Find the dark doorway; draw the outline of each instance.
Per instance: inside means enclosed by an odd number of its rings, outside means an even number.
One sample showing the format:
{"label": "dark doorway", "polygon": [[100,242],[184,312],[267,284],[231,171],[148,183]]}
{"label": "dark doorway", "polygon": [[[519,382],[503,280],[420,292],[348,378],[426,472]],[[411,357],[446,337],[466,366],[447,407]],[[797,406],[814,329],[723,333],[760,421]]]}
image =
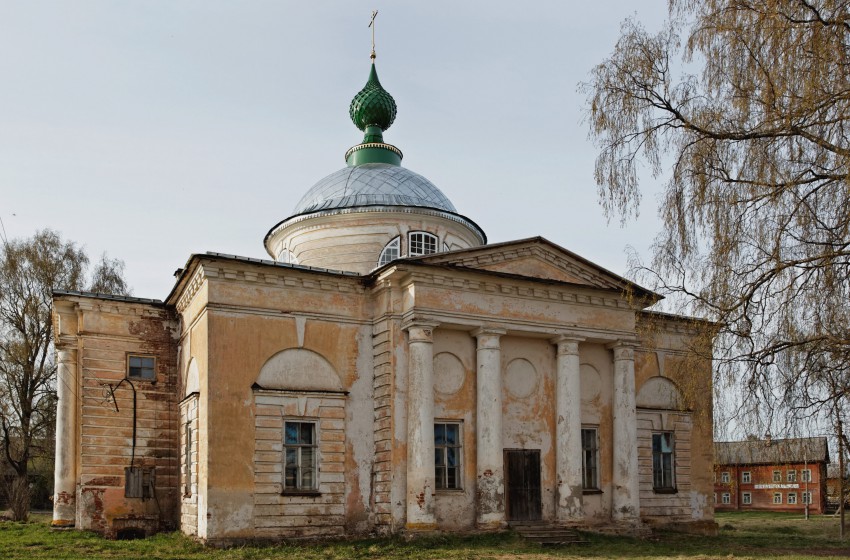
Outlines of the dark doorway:
{"label": "dark doorway", "polygon": [[542,511],[541,502],[541,483],[540,450],[505,450],[507,501],[507,517],[509,521],[527,521],[540,520]]}

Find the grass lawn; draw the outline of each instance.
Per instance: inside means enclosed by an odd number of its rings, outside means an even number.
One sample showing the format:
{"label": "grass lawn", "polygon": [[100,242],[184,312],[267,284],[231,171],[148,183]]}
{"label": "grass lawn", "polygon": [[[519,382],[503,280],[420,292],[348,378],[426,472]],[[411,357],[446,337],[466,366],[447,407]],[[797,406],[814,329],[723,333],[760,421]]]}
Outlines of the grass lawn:
{"label": "grass lawn", "polygon": [[222,550],[206,548],[179,534],[161,534],[149,539],[130,541],[110,541],[90,533],[75,531],[54,532],[50,530],[48,516],[34,516],[30,523],[0,522],[0,559],[168,559],[333,560],[383,558],[403,560],[436,559],[514,559],[545,560],[559,558],[623,558],[632,559],[691,558],[696,559],[765,558],[813,559],[850,557],[850,537],[844,543],[838,539],[838,519],[831,516],[813,516],[807,521],[798,515],[770,513],[727,513],[716,515],[721,531],[716,538],[659,532],[648,539],[619,538],[586,534],[589,544],[560,548],[541,548],[526,543],[512,533],[465,537],[451,536],[423,538],[408,542],[400,539],[374,539],[325,543],[266,546],[247,546]]}

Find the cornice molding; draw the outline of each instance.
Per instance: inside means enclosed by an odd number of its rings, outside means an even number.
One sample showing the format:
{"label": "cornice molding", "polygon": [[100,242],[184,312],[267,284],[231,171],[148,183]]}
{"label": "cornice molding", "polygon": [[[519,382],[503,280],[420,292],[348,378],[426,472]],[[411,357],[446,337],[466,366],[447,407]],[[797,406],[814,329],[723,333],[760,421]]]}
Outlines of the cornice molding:
{"label": "cornice molding", "polygon": [[[462,289],[466,291],[502,295],[539,301],[545,300],[592,306],[603,306],[623,310],[636,311],[624,297],[612,295],[597,295],[580,292],[598,290],[600,287],[588,286],[560,286],[548,285],[542,286],[531,280],[515,279],[496,279],[479,281],[466,277],[460,277],[442,272],[427,272],[420,270],[412,270],[402,283],[403,286],[412,283],[417,283],[421,285]],[[474,268],[468,272],[475,273]]]}

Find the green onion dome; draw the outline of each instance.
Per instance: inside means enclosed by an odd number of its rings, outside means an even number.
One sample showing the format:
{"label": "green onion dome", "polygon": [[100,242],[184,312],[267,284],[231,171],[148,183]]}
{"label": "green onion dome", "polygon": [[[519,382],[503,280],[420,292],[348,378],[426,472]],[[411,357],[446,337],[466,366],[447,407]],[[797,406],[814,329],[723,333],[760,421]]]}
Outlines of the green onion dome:
{"label": "green onion dome", "polygon": [[367,83],[361,91],[356,94],[350,105],[350,117],[357,128],[364,132],[368,126],[377,126],[383,131],[387,130],[395,120],[397,109],[394,99],[380,84],[374,63],[373,62]]}

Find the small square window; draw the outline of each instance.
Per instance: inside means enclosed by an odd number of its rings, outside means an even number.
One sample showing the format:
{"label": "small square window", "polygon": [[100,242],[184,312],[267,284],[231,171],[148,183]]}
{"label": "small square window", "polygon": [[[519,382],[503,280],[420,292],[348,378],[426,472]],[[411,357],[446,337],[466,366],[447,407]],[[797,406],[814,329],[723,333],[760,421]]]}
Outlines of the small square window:
{"label": "small square window", "polygon": [[782,482],[782,475],[781,471],[777,470],[774,470],[773,473],[772,478],[773,482]]}
{"label": "small square window", "polygon": [[127,374],[128,378],[150,381],[156,381],[156,373],[155,369],[156,361],[154,357],[150,356],[129,355],[127,365]]}
{"label": "small square window", "polygon": [[782,504],[783,502],[782,497],[782,493],[780,492],[775,492],[773,495],[773,504]]}
{"label": "small square window", "polygon": [[750,492],[746,492],[742,493],[742,503],[745,505],[751,505],[752,503],[752,496]]}
{"label": "small square window", "polygon": [[749,471],[746,471],[742,472],[742,483],[751,483],[751,472]]}
{"label": "small square window", "polygon": [[797,504],[797,494],[794,492],[789,492],[787,496],[787,502],[789,505],[793,505]]}
{"label": "small square window", "polygon": [[811,470],[809,469],[803,469],[801,472],[801,480],[804,482],[811,482]]}
{"label": "small square window", "polygon": [[722,472],[721,475],[721,483],[729,483],[730,481],[730,476],[729,472]]}
{"label": "small square window", "polygon": [[788,470],[786,474],[787,478],[787,482],[788,482],[792,483],[797,481],[797,471],[795,470]]}
{"label": "small square window", "polygon": [[730,504],[731,499],[730,494],[731,493],[723,493],[722,496],[722,504]]}
{"label": "small square window", "polygon": [[802,503],[805,504],[812,504],[812,497],[811,492],[802,492]]}

